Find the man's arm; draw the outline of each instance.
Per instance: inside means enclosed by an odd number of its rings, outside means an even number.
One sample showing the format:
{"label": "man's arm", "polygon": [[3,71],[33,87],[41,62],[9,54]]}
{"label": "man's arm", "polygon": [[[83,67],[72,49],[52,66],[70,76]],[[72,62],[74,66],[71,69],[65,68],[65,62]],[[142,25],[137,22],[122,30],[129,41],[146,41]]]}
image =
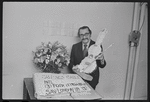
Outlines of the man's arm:
{"label": "man's arm", "polygon": [[74,55],[75,51],[74,53],[75,49],[73,44],[71,51],[70,60],[70,62],[68,66],[71,73],[73,73],[77,74],[81,77],[86,80],[90,81],[94,78],[92,76],[78,71],[76,67],[78,67],[73,65],[75,65],[74,60]]}
{"label": "man's arm", "polygon": [[70,72],[73,73],[75,72],[72,70],[74,63],[74,45],[73,45],[71,50],[70,61],[69,65],[68,66]]}
{"label": "man's arm", "polygon": [[75,68],[78,66],[74,66],[73,71],[81,77],[86,80],[90,81],[94,78],[90,75],[85,73],[80,72],[78,69],[79,68]]}

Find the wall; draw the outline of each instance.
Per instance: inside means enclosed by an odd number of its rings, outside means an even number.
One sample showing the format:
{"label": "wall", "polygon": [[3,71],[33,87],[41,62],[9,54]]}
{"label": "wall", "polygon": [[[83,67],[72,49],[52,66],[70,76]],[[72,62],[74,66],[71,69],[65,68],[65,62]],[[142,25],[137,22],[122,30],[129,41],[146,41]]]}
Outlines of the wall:
{"label": "wall", "polygon": [[99,31],[103,28],[107,28],[109,32],[105,38],[103,44],[103,48],[105,49],[113,43],[112,47],[104,53],[106,61],[107,61],[107,65],[104,69],[100,69],[100,82],[95,90],[106,99],[123,99],[124,87],[125,83],[125,75],[127,67],[128,51],[128,35],[131,30],[132,17],[133,11],[133,3],[124,3],[118,2],[113,3],[106,2],[108,3],[98,3],[68,2],[58,3],[48,2],[4,2],[3,5],[3,69],[2,98],[5,99],[22,99],[23,91],[23,78],[28,77],[32,77],[32,73],[39,72],[34,66],[32,62],[32,53],[38,45],[40,45],[42,41],[46,42],[49,41],[53,41],[58,40],[63,43],[67,46],[70,51],[72,44],[77,42],[79,40],[75,37],[67,36],[52,36],[43,34],[43,22],[48,20],[53,21],[66,22],[77,23],[79,27],[83,25],[88,25],[91,29],[93,33],[92,35],[92,39],[95,40]]}

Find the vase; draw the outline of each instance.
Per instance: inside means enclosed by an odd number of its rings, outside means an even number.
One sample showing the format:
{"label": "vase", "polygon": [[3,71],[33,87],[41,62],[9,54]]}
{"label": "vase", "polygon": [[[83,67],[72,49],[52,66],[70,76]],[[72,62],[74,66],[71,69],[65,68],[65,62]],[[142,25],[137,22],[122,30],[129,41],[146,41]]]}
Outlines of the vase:
{"label": "vase", "polygon": [[70,71],[68,66],[62,66],[64,67],[58,68],[59,69],[61,73],[66,74],[68,74],[72,72]]}
{"label": "vase", "polygon": [[59,69],[57,68],[46,67],[43,71],[45,73],[60,73]]}

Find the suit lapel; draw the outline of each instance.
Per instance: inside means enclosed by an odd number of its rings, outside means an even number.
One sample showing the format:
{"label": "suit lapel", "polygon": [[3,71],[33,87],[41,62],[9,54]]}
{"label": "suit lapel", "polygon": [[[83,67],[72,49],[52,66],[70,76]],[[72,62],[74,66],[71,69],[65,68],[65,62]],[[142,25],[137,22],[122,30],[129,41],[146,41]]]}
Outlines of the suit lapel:
{"label": "suit lapel", "polygon": [[89,46],[89,47],[95,43],[93,40],[91,40]]}
{"label": "suit lapel", "polygon": [[81,58],[82,60],[84,56],[83,55],[82,46],[82,42],[80,42],[79,47],[79,55]]}

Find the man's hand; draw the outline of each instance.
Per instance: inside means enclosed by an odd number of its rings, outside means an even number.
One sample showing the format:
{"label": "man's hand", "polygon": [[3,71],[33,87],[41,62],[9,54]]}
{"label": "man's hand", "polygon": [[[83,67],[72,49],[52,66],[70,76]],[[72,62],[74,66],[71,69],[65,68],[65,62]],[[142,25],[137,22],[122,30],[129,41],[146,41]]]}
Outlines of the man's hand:
{"label": "man's hand", "polygon": [[95,58],[98,60],[104,60],[104,55],[105,54],[101,53]]}
{"label": "man's hand", "polygon": [[86,80],[90,81],[94,78],[90,75],[85,73],[80,72],[78,68],[77,69],[75,65],[73,68],[73,71],[81,77]]}
{"label": "man's hand", "polygon": [[101,64],[104,64],[104,56],[103,52],[99,55],[98,55],[96,59],[101,61]]}
{"label": "man's hand", "polygon": [[80,71],[80,70],[77,65],[75,66],[73,66],[72,70],[75,71]]}

